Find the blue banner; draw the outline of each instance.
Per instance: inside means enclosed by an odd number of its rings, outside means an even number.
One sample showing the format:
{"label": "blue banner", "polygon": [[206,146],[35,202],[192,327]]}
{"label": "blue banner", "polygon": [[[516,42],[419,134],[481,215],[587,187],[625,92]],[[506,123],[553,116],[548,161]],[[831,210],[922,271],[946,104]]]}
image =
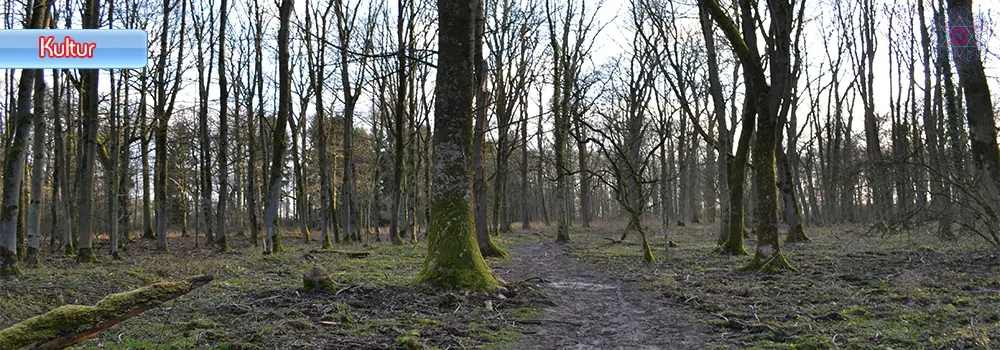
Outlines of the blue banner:
{"label": "blue banner", "polygon": [[0,30],[0,68],[7,69],[132,69],[146,67],[148,58],[148,41],[146,32],[142,30],[86,29],[63,30],[22,29],[18,30]]}

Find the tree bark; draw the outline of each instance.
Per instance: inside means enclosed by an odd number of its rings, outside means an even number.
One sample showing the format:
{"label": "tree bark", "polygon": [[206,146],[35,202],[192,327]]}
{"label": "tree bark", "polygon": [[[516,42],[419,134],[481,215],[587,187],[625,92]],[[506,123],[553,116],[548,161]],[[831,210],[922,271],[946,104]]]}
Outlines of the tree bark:
{"label": "tree bark", "polygon": [[[7,149],[4,159],[2,201],[0,209],[0,276],[17,275],[21,274],[18,262],[16,223],[20,209],[19,201],[21,197],[26,155],[34,115],[32,111],[32,97],[34,85],[38,79],[40,70],[22,69],[17,89],[16,112],[14,119],[12,143]],[[33,0],[27,10],[30,14],[26,28],[43,28],[50,2],[43,0]],[[85,102],[92,102],[96,113],[96,99],[86,99],[97,95],[94,88],[86,90],[94,93],[85,95]],[[88,9],[96,11],[96,0],[91,0],[86,3]],[[84,84],[90,83],[92,76],[86,75]],[[92,12],[84,12],[85,19],[89,19]],[[94,85],[85,85],[85,87],[96,87],[96,80]],[[90,250],[89,239],[86,247]]]}
{"label": "tree bark", "polygon": [[[99,99],[98,88],[99,70],[94,69],[90,70],[81,70],[81,81],[83,90],[82,103],[85,113],[84,123],[83,155],[81,169],[79,190],[79,243],[77,251],[77,262],[88,263],[97,261],[92,245],[93,190],[97,141],[97,134],[99,126],[98,109]],[[83,18],[84,28],[89,29],[95,29],[100,27],[98,0],[88,0],[84,8]]]}
{"label": "tree bark", "polygon": [[216,216],[217,227],[215,240],[216,248],[221,252],[229,251],[227,236],[227,220],[229,196],[229,134],[228,109],[229,89],[226,71],[226,64],[227,60],[225,42],[227,40],[226,33],[228,14],[228,0],[221,0],[219,14],[220,18],[218,47],[219,61],[218,59],[219,89],[220,96],[219,101],[219,156],[218,160],[219,166],[219,191]]}
{"label": "tree bark", "polygon": [[[992,207],[984,209],[993,214],[987,219],[991,235],[996,239],[1000,226],[996,215],[1000,199],[1000,152],[997,141],[997,130],[994,110],[987,79],[985,74],[974,25],[971,0],[948,0],[948,15],[952,36],[952,50],[966,102],[966,115],[969,129],[973,163],[979,172],[978,177],[983,186],[986,198],[984,202],[991,203]],[[967,41],[965,36],[960,34],[968,32]]]}
{"label": "tree bark", "polygon": [[492,240],[489,230],[487,201],[487,183],[485,177],[485,147],[486,128],[488,123],[487,116],[490,94],[487,90],[486,85],[488,73],[483,55],[483,38],[485,30],[485,9],[483,5],[483,0],[477,0],[475,23],[474,55],[475,83],[476,91],[474,117],[475,115],[472,150],[473,180],[473,198],[475,231],[480,252],[485,257],[508,257],[506,251],[496,245]]}
{"label": "tree bark", "polygon": [[264,216],[266,236],[265,253],[279,253],[284,251],[278,230],[279,221],[278,212],[278,206],[281,199],[281,188],[284,165],[284,154],[286,150],[287,123],[291,101],[291,91],[289,65],[289,24],[294,0],[282,0],[279,9],[279,20],[280,24],[278,35],[279,84],[278,88],[279,92],[278,112],[273,131],[273,146],[267,196]]}
{"label": "tree bark", "polygon": [[45,146],[46,138],[44,111],[45,90],[44,70],[32,70],[35,74],[34,93],[33,92],[34,105],[33,112],[39,118],[34,118],[33,123],[32,167],[30,183],[30,197],[27,215],[27,225],[26,229],[27,243],[27,254],[24,260],[29,266],[38,264],[39,237],[41,224],[41,215],[42,184],[45,173]]}
{"label": "tree bark", "polygon": [[439,56],[435,92],[434,145],[434,190],[432,198],[432,214],[428,235],[428,253],[423,267],[415,280],[439,288],[473,290],[493,290],[499,285],[483,258],[477,244],[472,220],[471,193],[470,163],[472,134],[472,107],[474,87],[474,59],[476,2],[464,0],[439,0],[438,5],[439,31],[438,50]]}

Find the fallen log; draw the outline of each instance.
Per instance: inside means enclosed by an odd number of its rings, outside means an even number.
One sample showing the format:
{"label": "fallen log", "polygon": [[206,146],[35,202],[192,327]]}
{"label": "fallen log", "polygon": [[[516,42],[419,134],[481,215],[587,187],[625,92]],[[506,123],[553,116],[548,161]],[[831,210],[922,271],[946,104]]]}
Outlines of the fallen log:
{"label": "fallen log", "polygon": [[81,305],[64,305],[41,315],[30,318],[0,331],[0,350],[29,348],[40,349],[62,349],[79,343],[94,336],[108,328],[160,305],[165,302],[185,294],[213,280],[213,276],[195,276],[176,282],[160,281],[136,290],[109,295],[93,306]]}

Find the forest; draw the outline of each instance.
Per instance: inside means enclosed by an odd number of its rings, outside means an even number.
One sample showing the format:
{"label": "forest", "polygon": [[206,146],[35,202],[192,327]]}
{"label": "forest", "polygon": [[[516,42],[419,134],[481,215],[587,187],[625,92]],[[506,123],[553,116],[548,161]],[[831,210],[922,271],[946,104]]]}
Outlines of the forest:
{"label": "forest", "polygon": [[1,67],[0,349],[110,348],[115,349],[557,349],[988,349],[1000,346],[1000,93],[1000,42],[995,38],[1000,4],[983,0],[626,0],[155,0],[5,0],[0,36],[16,30],[145,30],[148,62],[140,69]]}

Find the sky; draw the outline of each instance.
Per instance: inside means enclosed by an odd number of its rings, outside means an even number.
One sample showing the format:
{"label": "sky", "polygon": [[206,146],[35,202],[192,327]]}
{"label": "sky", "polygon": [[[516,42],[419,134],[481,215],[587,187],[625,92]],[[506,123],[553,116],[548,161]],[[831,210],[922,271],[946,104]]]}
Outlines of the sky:
{"label": "sky", "polygon": [[[596,38],[592,60],[595,66],[621,55],[627,49],[631,36],[624,24],[630,21],[628,2],[622,1],[606,1],[598,12],[597,21],[603,24],[608,24]],[[891,67],[886,55],[889,46],[881,41],[875,62],[876,79],[875,83],[876,100],[881,110],[887,108],[890,87],[888,76]],[[1000,39],[990,37],[984,63],[994,96],[1000,93]],[[807,23],[804,50],[813,62],[822,58],[823,52],[820,27],[830,23],[814,19]],[[193,106],[197,100],[196,73],[193,69],[184,77],[189,81],[182,90],[178,100],[178,108]],[[277,28],[277,21],[274,1],[261,1],[261,5],[265,7],[265,16],[268,27],[265,32],[271,38],[264,43],[273,50],[274,44],[273,38]],[[975,12],[989,14],[1000,24],[1000,2],[981,0],[975,2]],[[231,16],[229,33],[234,33],[249,22],[244,16]],[[240,8],[247,6],[247,2],[230,0],[232,13],[247,13]],[[268,62],[265,66],[266,79],[273,81],[275,64]],[[360,109],[363,114],[370,110],[371,98],[366,96],[362,100]],[[305,8],[305,1],[296,1],[296,15],[300,20]],[[244,60],[250,65],[250,57],[237,57],[230,46],[230,60]],[[697,26],[696,13],[691,12],[691,17],[685,20],[689,26]],[[218,95],[218,88],[214,86],[210,91],[210,99],[217,101]],[[886,20],[882,19],[878,25],[880,33],[884,33],[886,29]],[[531,112],[537,111],[537,97],[533,96]],[[331,85],[327,101],[331,100],[336,92]],[[728,45],[723,41],[719,41],[719,49],[728,50]],[[102,80],[102,89],[107,89],[107,73]],[[812,18],[818,15],[807,9],[806,16]],[[268,60],[274,56],[273,51],[264,53]],[[891,4],[891,1],[878,0],[880,5]],[[187,59],[193,61],[194,57],[189,50]],[[391,9],[395,8],[395,3],[385,3]],[[591,3],[590,7],[594,9],[594,0],[585,0]],[[810,0],[810,2],[825,2],[831,0]],[[681,4],[692,1],[680,0]],[[297,111],[300,107],[296,105],[293,109]],[[311,111],[313,106],[307,106]]]}

